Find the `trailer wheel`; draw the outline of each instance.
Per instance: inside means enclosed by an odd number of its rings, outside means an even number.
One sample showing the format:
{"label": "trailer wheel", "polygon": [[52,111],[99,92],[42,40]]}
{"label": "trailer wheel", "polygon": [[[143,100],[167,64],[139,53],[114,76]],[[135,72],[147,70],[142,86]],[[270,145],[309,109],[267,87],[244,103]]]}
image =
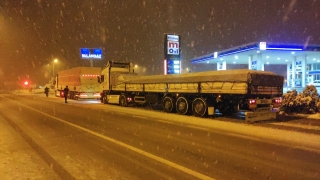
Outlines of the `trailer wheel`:
{"label": "trailer wheel", "polygon": [[125,95],[121,95],[119,100],[119,104],[124,107],[128,106],[127,105],[126,96]]}
{"label": "trailer wheel", "polygon": [[192,105],[192,111],[194,115],[194,116],[198,117],[202,117],[206,115],[207,111],[207,105],[206,101],[202,98],[197,98],[193,100]]}
{"label": "trailer wheel", "polygon": [[189,106],[188,101],[185,97],[179,97],[176,102],[176,110],[178,114],[182,114],[183,115],[187,114],[189,110]]}
{"label": "trailer wheel", "polygon": [[163,107],[164,111],[169,113],[173,112],[174,108],[174,99],[172,97],[166,96],[166,98],[165,96],[163,100],[162,104],[163,102]]}

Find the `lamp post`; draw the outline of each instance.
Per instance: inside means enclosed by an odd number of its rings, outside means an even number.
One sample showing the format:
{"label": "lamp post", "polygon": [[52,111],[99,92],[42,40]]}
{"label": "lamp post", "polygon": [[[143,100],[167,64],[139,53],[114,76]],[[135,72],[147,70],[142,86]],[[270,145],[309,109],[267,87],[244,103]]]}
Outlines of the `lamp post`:
{"label": "lamp post", "polygon": [[59,61],[56,59],[54,59],[53,64],[53,78],[54,76],[54,63],[57,63]]}

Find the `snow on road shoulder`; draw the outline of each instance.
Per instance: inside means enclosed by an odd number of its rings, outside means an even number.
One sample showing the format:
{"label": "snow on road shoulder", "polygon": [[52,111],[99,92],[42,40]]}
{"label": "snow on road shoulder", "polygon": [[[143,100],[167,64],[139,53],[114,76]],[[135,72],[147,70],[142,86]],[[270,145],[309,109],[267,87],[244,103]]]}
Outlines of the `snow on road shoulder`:
{"label": "snow on road shoulder", "polygon": [[0,116],[0,175],[1,179],[49,179],[47,180],[61,179],[54,172],[52,168],[48,166],[46,162],[44,162],[42,158],[27,144],[17,132]]}
{"label": "snow on road shoulder", "polygon": [[[196,126],[205,127],[213,131],[216,130],[225,131],[228,133],[237,133],[241,135],[245,135],[249,137],[262,139],[260,140],[282,145],[285,144],[298,148],[305,149],[313,151],[320,153],[320,135],[310,134],[305,133],[286,130],[275,129],[267,127],[254,126],[254,125],[238,123],[221,121],[212,120],[208,118],[201,118],[190,116],[186,116],[175,114],[166,113],[162,112],[148,111],[141,109],[135,108],[114,106],[110,105],[106,111],[107,112],[111,111],[123,114],[137,115],[142,116],[140,115],[146,116],[148,120],[153,121],[159,119],[167,121],[174,122],[180,124],[184,124]],[[100,105],[105,107],[107,105]],[[99,104],[94,107],[100,106]],[[126,109],[130,108],[130,110]]]}

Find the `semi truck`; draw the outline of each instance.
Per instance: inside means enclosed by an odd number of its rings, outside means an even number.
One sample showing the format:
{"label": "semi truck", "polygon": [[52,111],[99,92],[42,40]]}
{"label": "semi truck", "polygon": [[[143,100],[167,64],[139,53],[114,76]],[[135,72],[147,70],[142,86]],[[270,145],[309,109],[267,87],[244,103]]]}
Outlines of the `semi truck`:
{"label": "semi truck", "polygon": [[59,97],[64,97],[64,91],[63,91],[66,86],[68,86],[69,90],[68,98],[73,99],[100,99],[99,86],[100,85],[97,81],[97,77],[99,76],[101,72],[101,68],[95,67],[75,67],[77,68],[73,68],[59,71],[56,76],[55,85],[55,95]]}
{"label": "semi truck", "polygon": [[[278,107],[281,103],[281,99],[283,92],[284,77],[271,72],[245,69],[197,72],[182,74],[155,75],[143,76],[139,76],[135,73],[131,63],[112,62],[108,62],[107,66],[103,69],[101,75],[97,78],[100,85],[100,94],[102,103],[117,104],[124,106],[133,106],[139,104],[155,104],[161,105],[164,111],[168,113],[175,112],[182,115],[191,114],[198,117],[202,117],[210,115],[226,115],[239,114],[239,117],[244,116],[246,120],[257,120],[272,119],[277,116],[271,111],[274,107]],[[257,112],[261,112],[259,116]]]}

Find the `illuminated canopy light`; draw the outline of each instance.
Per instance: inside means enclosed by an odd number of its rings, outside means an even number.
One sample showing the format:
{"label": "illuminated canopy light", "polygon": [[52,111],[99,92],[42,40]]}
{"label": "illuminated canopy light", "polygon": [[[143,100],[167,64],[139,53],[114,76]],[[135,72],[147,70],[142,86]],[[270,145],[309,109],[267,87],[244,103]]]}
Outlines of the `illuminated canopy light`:
{"label": "illuminated canopy light", "polygon": [[206,62],[206,61],[215,59],[215,58],[227,56],[234,54],[248,51],[253,50],[258,50],[255,52],[260,53],[261,50],[265,51],[266,50],[273,50],[292,51],[302,51],[304,50],[309,51],[313,51],[318,47],[309,46],[305,47],[302,45],[297,45],[277,44],[271,44],[264,42],[259,42],[257,43],[247,44],[243,46],[234,47],[234,48],[223,51],[217,53],[218,57],[215,57],[215,54],[213,53],[203,56],[196,58],[195,58],[190,62],[193,63],[197,63]]}

